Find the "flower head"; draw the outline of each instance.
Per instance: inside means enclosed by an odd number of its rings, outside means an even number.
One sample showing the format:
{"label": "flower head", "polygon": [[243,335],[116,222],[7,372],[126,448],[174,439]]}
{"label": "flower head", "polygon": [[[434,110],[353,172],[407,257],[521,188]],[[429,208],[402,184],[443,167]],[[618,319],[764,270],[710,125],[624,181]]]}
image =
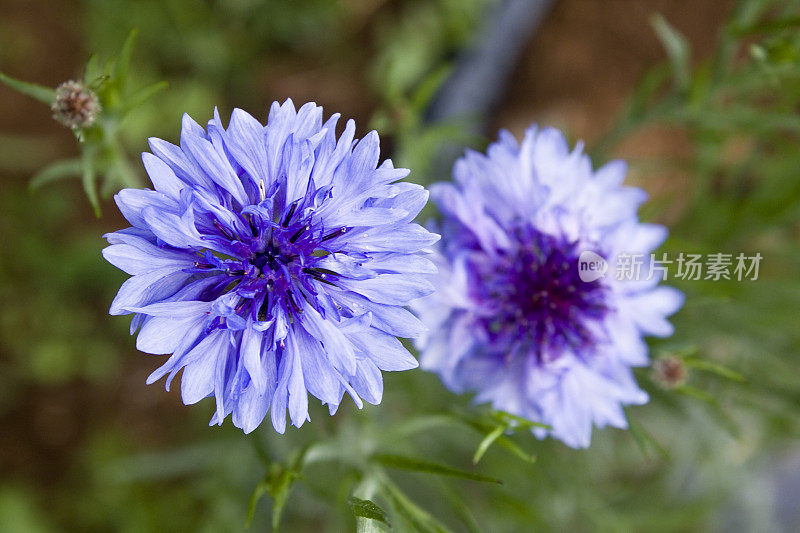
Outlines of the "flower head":
{"label": "flower head", "polygon": [[62,124],[72,129],[79,129],[87,127],[93,124],[101,109],[98,96],[81,82],[69,80],[59,85],[55,92],[55,100],[51,107],[53,118]]}
{"label": "flower head", "polygon": [[[540,437],[549,434],[574,447],[589,446],[592,425],[627,427],[622,405],[645,403],[648,398],[634,380],[630,367],[648,365],[647,348],[642,335],[671,335],[672,327],[664,318],[682,306],[682,295],[673,289],[658,286],[658,276],[647,279],[649,253],[667,237],[665,227],[638,222],[637,211],[646,196],[641,189],[621,186],[627,168],[619,160],[594,171],[580,144],[571,153],[562,134],[555,129],[529,129],[520,144],[505,130],[484,155],[470,151],[454,165],[454,182],[432,185],[431,192],[443,215],[437,293],[414,304],[429,332],[419,339],[422,367],[438,373],[451,390],[477,392],[476,401],[490,402],[494,408],[549,425],[551,431],[535,430]],[[606,269],[622,253],[641,254],[640,279],[620,279]]]}
{"label": "flower head", "polygon": [[355,125],[351,119],[338,139],[335,132],[338,114],[322,123],[322,108],[310,102],[296,111],[291,101],[272,105],[266,127],[243,110],[234,110],[227,130],[216,113],[205,129],[184,115],[179,147],[158,139],[149,139],[152,152],[143,154],[143,162],[156,190],[123,189],[114,199],[132,227],[106,235],[111,245],[104,250],[105,259],[132,275],[122,286],[111,306],[110,314],[134,314],[131,330],[140,329],[136,345],[142,352],[173,355],[147,379],[149,384],[168,374],[167,389],[178,370],[183,369],[181,392],[186,405],[214,395],[217,409],[210,423],[220,423],[231,413],[234,424],[248,433],[260,424],[269,409],[275,429],[284,432],[287,407],[293,424],[299,427],[308,417],[308,392],[336,411],[346,391],[360,408],[362,400],[379,404],[382,393],[381,371],[407,370],[418,365],[395,336],[415,337],[424,327],[402,306],[433,291],[430,283],[419,276],[436,268],[420,253],[439,238],[411,221],[426,203],[428,192],[419,185],[398,181],[409,171],[394,168],[389,159],[379,166],[379,141],[375,131],[354,142]]}
{"label": "flower head", "polygon": [[665,389],[674,389],[684,384],[688,376],[688,370],[684,361],[676,356],[671,355],[661,357],[655,360],[652,365],[652,376],[655,382]]}

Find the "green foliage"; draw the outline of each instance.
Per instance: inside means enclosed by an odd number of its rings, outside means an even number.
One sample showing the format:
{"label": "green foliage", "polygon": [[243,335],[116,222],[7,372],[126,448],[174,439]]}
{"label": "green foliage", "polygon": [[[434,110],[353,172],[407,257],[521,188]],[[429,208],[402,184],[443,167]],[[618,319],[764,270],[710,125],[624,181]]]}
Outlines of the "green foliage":
{"label": "green foliage", "polygon": [[53,89],[30,83],[18,80],[0,72],[0,82],[4,83],[10,87],[21,93],[31,97],[45,104],[50,105],[55,101],[55,92]]}
{"label": "green foliage", "polygon": [[39,512],[35,495],[28,489],[11,485],[0,486],[0,529],[5,532],[12,533],[45,533],[55,531],[47,519]]}
{"label": "green foliage", "polygon": [[429,513],[420,507],[410,499],[392,482],[388,478],[383,480],[382,485],[382,493],[387,499],[392,507],[398,515],[398,518],[402,518],[413,530],[422,533],[446,533],[450,530]]}
{"label": "green foliage", "polygon": [[[42,169],[30,180],[31,187],[36,188],[56,180],[80,176],[84,191],[98,217],[101,215],[100,198],[97,181],[99,175],[103,176],[102,193],[107,196],[123,187],[137,187],[143,185],[141,178],[128,159],[128,154],[121,140],[123,125],[129,113],[169,86],[163,81],[133,91],[129,82],[130,65],[137,33],[131,29],[117,58],[108,60],[101,68],[98,56],[92,56],[87,63],[83,80],[85,86],[97,94],[101,107],[100,113],[93,124],[73,130],[80,144],[81,158],[72,158],[55,161]],[[55,101],[55,90],[13,79],[0,73],[0,80],[22,93],[33,97],[49,105]]]}
{"label": "green foliage", "polygon": [[80,176],[83,170],[82,160],[79,158],[70,158],[68,159],[61,159],[49,164],[34,175],[29,184],[32,189],[36,189],[44,185],[61,179]]}
{"label": "green foliage", "polygon": [[652,24],[668,55],[675,83],[675,90],[680,92],[688,90],[691,75],[690,54],[690,47],[688,41],[676,30],[660,15],[654,15],[652,19]]}
{"label": "green foliage", "polygon": [[253,520],[257,503],[266,492],[272,497],[274,502],[272,512],[272,526],[274,530],[278,529],[282,513],[287,502],[292,485],[300,476],[300,471],[304,464],[307,448],[303,448],[296,453],[289,466],[284,467],[276,463],[271,464],[267,475],[256,487],[251,498],[247,518],[246,527],[250,526]]}
{"label": "green foliage", "polygon": [[[596,430],[590,451],[573,451],[557,442],[536,440],[529,421],[477,407],[445,390],[436,377],[422,372],[387,374],[384,403],[358,411],[348,403],[331,419],[322,406],[312,406],[313,422],[278,437],[268,425],[247,437],[230,427],[204,428],[211,407],[183,408],[176,395],[143,386],[144,376],[158,363],[134,352],[125,319],[106,317],[108,305],[123,276],[99,260],[100,234],[119,225],[119,220],[87,221],[75,190],[59,180],[79,176],[94,203],[123,186],[142,185],[140,168],[130,162],[149,135],[175,136],[181,111],[207,114],[213,105],[261,108],[274,96],[262,82],[294,73],[285,63],[313,68],[334,60],[370,71],[370,87],[357,97],[378,104],[371,123],[387,136],[395,162],[415,169],[415,182],[448,178],[430,175],[431,160],[444,143],[478,144],[484,140],[466,137],[463,124],[426,124],[423,112],[451,70],[453,54],[467,45],[488,1],[388,2],[358,11],[356,3],[157,0],[89,0],[82,3],[85,47],[109,55],[132,24],[142,29],[135,55],[133,32],[113,60],[89,59],[82,79],[98,93],[104,111],[96,125],[80,133],[79,153],[48,164],[30,181],[36,195],[9,181],[0,192],[0,296],[5,304],[0,312],[0,412],[18,450],[31,454],[27,483],[5,482],[0,488],[0,530],[240,531],[246,520],[252,530],[328,531],[703,531],[720,524],[737,489],[756,480],[765,455],[799,436],[800,371],[796,309],[800,299],[799,182],[800,18],[797,2],[741,0],[731,13],[711,56],[699,57],[669,21],[656,16],[652,23],[665,48],[665,62],[646,74],[613,127],[591,150],[597,164],[613,156],[621,142],[655,125],[688,139],[689,150],[667,160],[631,160],[632,173],[649,189],[648,173],[665,168],[678,177],[656,185],[668,191],[649,204],[645,219],[666,220],[672,228],[667,253],[760,252],[764,257],[758,281],[671,281],[687,294],[687,305],[675,318],[676,336],[652,342],[652,354],[677,357],[688,367],[686,382],[665,390],[645,368],[636,377],[652,397],[648,405],[628,408],[629,431]],[[41,164],[52,150],[49,138],[2,134],[2,164],[19,172]],[[57,406],[74,402],[81,434],[72,443],[56,445],[57,425],[46,422],[47,400]],[[48,104],[50,91],[3,77],[5,83]],[[49,459],[59,472],[41,483],[37,477]]]}
{"label": "green foliage", "polygon": [[[27,200],[29,196],[24,188],[7,184],[0,199],[0,239],[4,244],[4,252],[0,258],[0,293],[4,302],[16,302],[0,312],[0,337],[3,341],[3,354],[36,381],[57,385],[76,378],[103,379],[117,371],[118,336],[121,330],[108,326],[106,314],[107,303],[120,276],[95,259],[101,248],[95,229],[79,223],[80,218],[74,211],[75,195],[54,189],[37,196],[37,210],[30,209]],[[62,228],[72,226],[74,230],[66,236]]]}
{"label": "green foliage", "polygon": [[397,144],[394,155],[396,162],[413,170],[416,181],[425,183],[448,176],[430,176],[432,161],[442,147],[451,143],[474,145],[481,141],[470,134],[465,123],[476,117],[466,117],[427,125],[423,119],[427,107],[452,70],[451,64],[446,59],[453,51],[470,45],[477,24],[493,0],[437,0],[433,1],[413,1],[406,4],[398,19],[387,21],[379,31],[382,36],[382,45],[373,63],[372,80],[382,104],[373,117],[372,127],[392,136]]}
{"label": "green foliage", "polygon": [[[760,411],[770,411],[794,401],[794,395],[784,396],[776,383],[786,381],[787,364],[792,367],[798,338],[784,310],[789,300],[797,296],[796,268],[799,249],[791,234],[800,211],[800,189],[795,178],[797,157],[796,144],[800,130],[797,115],[800,74],[800,39],[794,21],[798,7],[795,3],[741,1],[733,11],[715,54],[687,73],[689,52],[682,37],[659,18],[655,24],[669,54],[674,85],[659,71],[647,79],[618,124],[600,145],[606,151],[624,136],[650,124],[659,123],[682,129],[691,139],[692,153],[678,164],[678,170],[690,177],[690,186],[683,200],[673,199],[684,204],[679,222],[674,225],[667,249],[674,257],[679,251],[763,253],[764,257],[760,279],[750,282],[684,282],[681,287],[688,295],[686,309],[676,318],[677,340],[694,348],[681,356],[690,371],[690,383],[675,392],[709,403],[720,424],[733,430],[731,402]],[[762,422],[766,431],[776,420],[768,415]],[[713,382],[715,376],[731,383]]]}
{"label": "green foliage", "polygon": [[372,459],[383,466],[394,469],[399,469],[466,479],[474,481],[502,484],[502,480],[473,472],[457,469],[444,465],[428,461],[395,454],[375,454]]}
{"label": "green foliage", "polygon": [[361,533],[380,532],[382,529],[376,522],[383,524],[388,527],[391,527],[387,513],[381,508],[373,502],[369,500],[364,500],[354,497],[350,497],[347,502],[351,507],[356,518],[357,524],[357,533]]}

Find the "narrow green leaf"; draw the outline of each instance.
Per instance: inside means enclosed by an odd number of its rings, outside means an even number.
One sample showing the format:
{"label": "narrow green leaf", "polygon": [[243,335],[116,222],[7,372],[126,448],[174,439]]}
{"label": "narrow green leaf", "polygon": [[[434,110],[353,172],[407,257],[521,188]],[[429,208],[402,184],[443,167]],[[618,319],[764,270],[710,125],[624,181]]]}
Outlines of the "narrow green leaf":
{"label": "narrow green leaf", "polygon": [[268,477],[266,477],[258,483],[254,489],[250,499],[247,516],[245,524],[245,528],[249,528],[252,523],[257,505],[261,498],[269,491],[270,485],[270,481]]}
{"label": "narrow green leaf", "polygon": [[495,441],[501,446],[505,448],[519,458],[529,463],[534,463],[536,460],[536,454],[528,453],[513,441],[505,436],[501,436]]}
{"label": "narrow green leaf", "polygon": [[268,492],[273,499],[273,506],[271,524],[274,531],[278,530],[280,520],[294,482],[301,477],[300,472],[303,467],[307,453],[311,445],[307,445],[294,453],[287,468],[277,463],[272,463],[268,473],[264,478],[255,488],[251,497],[246,526],[247,528],[251,524],[258,501]]}
{"label": "narrow green leaf", "polygon": [[450,533],[450,530],[431,515],[408,498],[397,486],[384,476],[384,478],[381,483],[381,491],[396,511],[418,531],[425,533]]}
{"label": "narrow green leaf", "polygon": [[371,458],[375,461],[387,467],[397,469],[421,472],[461,478],[476,481],[502,484],[502,480],[476,473],[455,468],[449,466],[409,457],[391,454],[376,454]]}
{"label": "narrow green leaf", "polygon": [[[532,463],[536,461],[536,456],[528,453],[519,446],[512,440],[503,435],[501,435],[495,439],[498,445],[503,447],[519,458],[527,462]],[[464,418],[464,422],[483,435],[487,435],[493,431],[494,431],[496,426],[487,424],[479,421],[466,418]]]}
{"label": "narrow green leaf", "polygon": [[446,64],[435,70],[421,81],[413,93],[409,102],[411,109],[420,114],[431,102],[437,92],[453,71],[452,65]]}
{"label": "narrow green leaf", "polygon": [[123,45],[119,56],[116,61],[114,72],[114,76],[116,79],[117,86],[121,88],[126,85],[130,66],[131,59],[138,32],[137,28],[132,28],[129,32]]}
{"label": "narrow green leaf", "polygon": [[688,367],[716,374],[727,379],[738,382],[745,382],[746,380],[744,376],[720,364],[705,359],[691,358],[686,358],[682,360]]}
{"label": "narrow green leaf", "polygon": [[630,433],[634,438],[643,454],[647,457],[651,456],[649,452],[651,448],[657,452],[662,458],[667,459],[669,455],[666,449],[662,446],[642,427],[629,416],[628,417],[628,424]]}
{"label": "narrow green leaf", "polygon": [[96,90],[95,85],[101,78],[104,74],[99,65],[99,59],[96,54],[92,54],[88,60],[84,72],[84,82],[86,86]]}
{"label": "narrow green leaf", "polygon": [[64,159],[56,161],[46,166],[32,177],[29,183],[29,187],[34,190],[45,184],[62,179],[81,176],[83,168],[80,158],[73,158],[71,159]]}
{"label": "narrow green leaf", "polygon": [[278,529],[281,517],[289,496],[291,488],[296,480],[300,477],[299,473],[292,470],[285,470],[280,476],[274,485],[271,495],[274,500],[272,516],[272,526],[274,530]]}
{"label": "narrow green leaf", "polygon": [[103,69],[101,69],[104,74],[100,77],[108,79],[112,77],[110,73],[114,72],[115,66],[115,60],[113,57],[106,59]]}
{"label": "narrow green leaf", "polygon": [[639,117],[645,115],[647,108],[652,102],[654,98],[669,79],[670,75],[668,64],[662,64],[655,67],[650,71],[644,75],[641,81],[634,90],[630,98],[629,104],[628,114],[634,117]]}
{"label": "narrow green leaf", "polygon": [[0,72],[0,81],[17,91],[48,105],[52,105],[55,100],[55,90],[51,88],[19,80]]}
{"label": "narrow green leaf", "polygon": [[685,385],[681,385],[681,386],[674,389],[678,393],[701,400],[714,406],[718,405],[717,399],[712,395],[706,391],[699,389],[695,387]]}
{"label": "narrow green leaf", "polygon": [[731,35],[735,37],[745,37],[760,34],[764,34],[775,33],[789,29],[795,29],[800,27],[800,17],[794,16],[760,22],[756,24],[745,26],[740,25],[734,26],[730,29]]}
{"label": "narrow green leaf", "polygon": [[102,216],[96,181],[96,174],[94,156],[95,151],[93,147],[87,145],[83,149],[81,160],[82,174],[82,182],[84,190],[93,208],[95,214],[98,219]]}
{"label": "narrow green leaf", "polygon": [[724,428],[734,436],[739,436],[741,432],[740,426],[724,409],[716,397],[704,390],[685,385],[673,389],[679,393],[697,399],[704,402],[719,416],[718,420]]}
{"label": "narrow green leaf", "polygon": [[355,516],[384,523],[388,526],[391,526],[387,513],[379,506],[370,500],[360,499],[352,496],[348,499],[348,503],[352,509]]}
{"label": "narrow green leaf", "polygon": [[255,488],[251,497],[246,526],[247,528],[252,522],[257,504],[264,494],[268,493],[273,498],[273,506],[271,523],[274,530],[278,529],[283,510],[288,500],[291,488],[295,480],[300,477],[299,472],[289,468],[285,468],[277,464],[273,464],[269,472]]}
{"label": "narrow green leaf", "polygon": [[492,416],[501,422],[516,429],[525,429],[537,427],[548,430],[553,429],[548,425],[543,423],[535,422],[525,418],[502,411],[493,411]]}
{"label": "narrow green leaf", "polygon": [[482,529],[477,522],[473,513],[473,510],[465,500],[463,496],[457,492],[453,486],[440,478],[437,484],[437,489],[444,499],[448,501],[456,515],[470,533],[481,533]]}
{"label": "narrow green leaf", "polygon": [[687,39],[668,23],[664,17],[659,14],[655,14],[651,19],[651,23],[657,35],[665,49],[672,67],[676,82],[677,88],[684,90],[689,87],[690,77],[691,72],[690,68],[690,49]]}
{"label": "narrow green leaf", "polygon": [[482,440],[477,449],[473,458],[473,464],[477,464],[489,448],[503,433],[507,429],[503,426],[499,426],[491,432]]}
{"label": "narrow green leaf", "polygon": [[169,88],[169,83],[165,81],[161,81],[143,88],[135,92],[128,100],[125,107],[125,111],[127,112],[135,108],[144,103],[158,93]]}

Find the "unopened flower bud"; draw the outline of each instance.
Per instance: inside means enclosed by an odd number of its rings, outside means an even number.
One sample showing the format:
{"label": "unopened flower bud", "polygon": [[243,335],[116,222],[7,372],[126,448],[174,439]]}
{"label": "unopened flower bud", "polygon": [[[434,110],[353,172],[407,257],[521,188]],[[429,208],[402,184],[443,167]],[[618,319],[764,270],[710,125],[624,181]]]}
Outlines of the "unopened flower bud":
{"label": "unopened flower bud", "polygon": [[654,380],[665,389],[673,389],[682,385],[686,380],[688,373],[686,366],[682,359],[674,356],[665,356],[654,361],[652,367]]}
{"label": "unopened flower bud", "polygon": [[72,129],[83,129],[94,123],[101,109],[98,96],[81,82],[71,80],[63,83],[56,88],[56,98],[51,107],[53,118],[62,124]]}

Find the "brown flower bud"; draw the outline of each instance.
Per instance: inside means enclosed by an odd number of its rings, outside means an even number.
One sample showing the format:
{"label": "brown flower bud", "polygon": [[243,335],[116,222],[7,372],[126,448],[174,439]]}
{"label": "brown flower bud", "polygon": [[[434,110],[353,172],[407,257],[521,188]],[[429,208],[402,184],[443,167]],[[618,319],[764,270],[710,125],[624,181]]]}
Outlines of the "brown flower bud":
{"label": "brown flower bud", "polygon": [[71,80],[59,85],[56,89],[56,98],[51,108],[55,120],[72,129],[83,129],[94,123],[101,109],[97,95],[82,83]]}
{"label": "brown flower bud", "polygon": [[659,385],[666,389],[673,389],[683,384],[687,378],[688,372],[687,368],[682,359],[674,356],[665,356],[654,361],[652,366],[653,378]]}

